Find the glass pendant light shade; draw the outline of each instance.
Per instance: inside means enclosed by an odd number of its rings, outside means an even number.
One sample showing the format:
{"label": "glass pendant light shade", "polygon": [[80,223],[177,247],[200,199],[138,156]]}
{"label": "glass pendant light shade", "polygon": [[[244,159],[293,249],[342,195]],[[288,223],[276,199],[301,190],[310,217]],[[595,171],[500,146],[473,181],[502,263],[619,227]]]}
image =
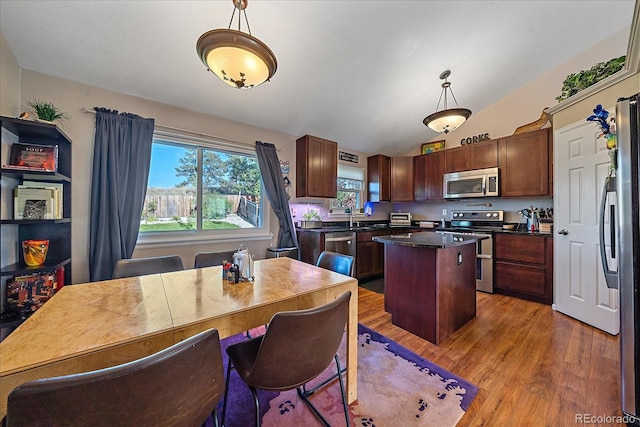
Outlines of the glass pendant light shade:
{"label": "glass pendant light shade", "polygon": [[[464,108],[459,108],[456,100],[451,89],[451,84],[447,79],[451,73],[449,69],[440,74],[440,79],[445,81],[442,85],[442,92],[436,108],[436,112],[429,115],[423,119],[423,124],[433,130],[437,132],[447,133],[454,130],[464,123],[472,114],[471,110]],[[447,103],[448,93],[449,91],[456,104],[456,108],[447,109]],[[443,97],[444,99],[444,109],[440,111],[437,110]]]}
{"label": "glass pendant light shade", "polygon": [[274,54],[262,41],[246,33],[230,29],[216,29],[203,34],[198,41],[196,47],[199,56],[208,69],[230,86],[238,88],[252,88],[268,80],[275,74],[277,67],[277,62]]}
{"label": "glass pendant light shade", "polygon": [[423,121],[424,124],[433,130],[439,132],[447,133],[454,130],[464,123],[470,116],[472,112],[468,109],[460,108],[455,108],[453,109],[443,110],[432,114],[426,117]]}
{"label": "glass pendant light shade", "polygon": [[[248,0],[232,0],[234,9],[228,29],[217,29],[206,32],[197,40],[196,47],[198,55],[207,68],[228,85],[240,89],[245,89],[254,87],[271,79],[277,68],[277,62],[274,54],[267,45],[255,37],[251,35],[245,9],[248,5]],[[241,15],[244,11],[248,33],[240,31]],[[238,30],[230,29],[236,10],[238,10]]]}

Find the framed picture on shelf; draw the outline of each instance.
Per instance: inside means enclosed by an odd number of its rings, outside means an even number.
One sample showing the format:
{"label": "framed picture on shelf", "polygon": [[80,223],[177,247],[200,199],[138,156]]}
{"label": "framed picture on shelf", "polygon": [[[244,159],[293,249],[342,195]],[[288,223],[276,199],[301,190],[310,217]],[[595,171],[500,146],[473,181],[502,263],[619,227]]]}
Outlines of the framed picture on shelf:
{"label": "framed picture on shelf", "polygon": [[445,140],[441,140],[441,141],[430,142],[428,143],[424,143],[421,145],[420,154],[427,154],[443,150],[445,149]]}

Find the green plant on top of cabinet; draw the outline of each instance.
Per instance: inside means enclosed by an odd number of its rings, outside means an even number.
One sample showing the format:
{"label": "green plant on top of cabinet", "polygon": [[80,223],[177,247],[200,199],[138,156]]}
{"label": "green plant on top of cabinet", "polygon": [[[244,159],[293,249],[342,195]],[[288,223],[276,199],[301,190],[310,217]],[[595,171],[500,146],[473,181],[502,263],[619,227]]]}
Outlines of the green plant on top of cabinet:
{"label": "green plant on top of cabinet", "polygon": [[413,157],[393,157],[391,160],[391,202],[409,202],[413,201],[414,194],[413,183]]}
{"label": "green plant on top of cabinet", "polygon": [[550,184],[550,152],[551,128],[541,129],[541,130],[524,133],[498,139],[501,195],[505,197],[528,196],[546,196],[551,195]]}
{"label": "green plant on top of cabinet", "polygon": [[479,142],[445,150],[445,172],[448,173],[496,167],[498,166],[498,140],[487,140]]}
{"label": "green plant on top of cabinet", "polygon": [[432,153],[420,155],[414,157],[414,200],[418,201],[439,200],[443,199],[443,175],[445,172],[445,151],[441,151]]}
{"label": "green plant on top of cabinet", "polygon": [[305,135],[296,141],[296,197],[304,197],[337,198],[337,169],[338,143],[309,135]]}
{"label": "green plant on top of cabinet", "polygon": [[391,158],[384,155],[375,155],[367,158],[367,169],[368,201],[374,202],[391,201]]}

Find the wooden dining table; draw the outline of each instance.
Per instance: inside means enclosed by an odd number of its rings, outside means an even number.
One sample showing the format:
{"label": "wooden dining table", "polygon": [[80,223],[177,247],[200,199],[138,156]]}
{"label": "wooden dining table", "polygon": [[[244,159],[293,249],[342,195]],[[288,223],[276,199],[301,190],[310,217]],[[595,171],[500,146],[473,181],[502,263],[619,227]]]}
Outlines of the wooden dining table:
{"label": "wooden dining table", "polygon": [[289,258],[284,257],[255,261],[254,281],[232,283],[222,280],[222,270],[220,266],[66,286],[0,343],[0,418],[6,416],[7,396],[17,385],[30,380],[84,372],[114,366],[150,355],[209,328],[216,328],[223,338],[266,324],[276,312],[316,307],[333,300],[347,291],[352,291],[346,333],[346,387],[349,404],[357,399],[357,360],[358,288],[356,279]]}

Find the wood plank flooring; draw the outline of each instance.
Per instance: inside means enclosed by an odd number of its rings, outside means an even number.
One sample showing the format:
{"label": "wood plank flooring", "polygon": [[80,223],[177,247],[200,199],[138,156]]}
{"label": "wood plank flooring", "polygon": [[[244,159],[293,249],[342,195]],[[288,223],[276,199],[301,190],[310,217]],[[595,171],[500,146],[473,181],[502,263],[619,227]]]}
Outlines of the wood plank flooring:
{"label": "wood plank flooring", "polygon": [[[477,385],[480,391],[458,425],[465,426],[568,426],[584,424],[576,421],[577,414],[589,414],[593,416],[621,416],[620,383],[619,339],[552,310],[550,306],[500,295],[477,292],[477,317],[437,346],[391,324],[391,316],[384,311],[384,295],[359,287],[359,321],[427,359]],[[625,425],[608,423],[603,425]]]}

